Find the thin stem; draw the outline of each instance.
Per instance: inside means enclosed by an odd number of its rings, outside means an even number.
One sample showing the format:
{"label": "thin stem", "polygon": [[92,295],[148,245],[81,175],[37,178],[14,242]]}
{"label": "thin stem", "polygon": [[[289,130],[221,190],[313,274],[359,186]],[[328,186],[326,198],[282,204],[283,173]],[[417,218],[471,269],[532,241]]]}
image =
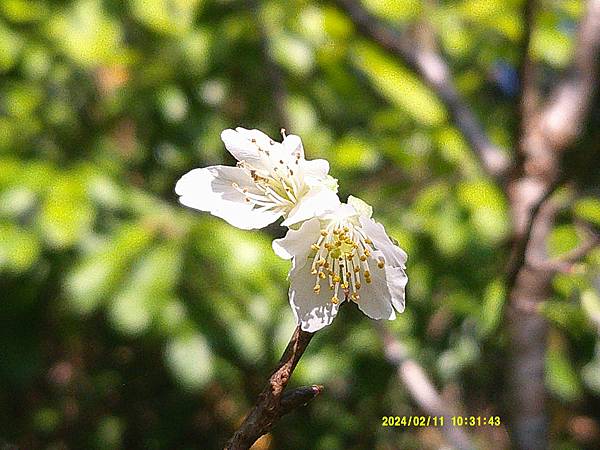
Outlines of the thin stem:
{"label": "thin stem", "polygon": [[310,401],[322,392],[322,386],[316,385],[294,389],[288,393],[284,391],[295,368],[315,333],[306,332],[297,327],[289,342],[277,367],[270,377],[266,386],[259,396],[255,405],[236,432],[224,447],[227,450],[241,450],[249,449],[259,437],[267,433],[280,418],[293,409]]}

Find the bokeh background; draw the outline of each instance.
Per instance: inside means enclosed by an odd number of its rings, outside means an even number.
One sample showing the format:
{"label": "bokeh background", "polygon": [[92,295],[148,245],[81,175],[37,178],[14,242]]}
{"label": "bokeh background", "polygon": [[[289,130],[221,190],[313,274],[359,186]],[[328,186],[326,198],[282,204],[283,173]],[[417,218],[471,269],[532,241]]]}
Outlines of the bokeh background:
{"label": "bokeh background", "polygon": [[[302,137],[308,158],[328,158],[344,199],[351,193],[374,205],[376,217],[409,254],[407,310],[387,327],[421,365],[447,401],[463,414],[505,416],[506,337],[502,317],[505,300],[504,272],[511,226],[504,194],[484,173],[437,97],[402,63],[359,35],[345,13],[327,1],[142,0],[2,0],[0,10],[0,448],[39,449],[219,449],[248,411],[295,328],[287,299],[287,263],[274,256],[269,243],[285,231],[276,225],[260,231],[242,232],[215,218],[180,207],[173,190],[177,178],[194,167],[234,162],[219,140],[221,130],[232,127],[258,128],[277,138],[281,127]],[[288,415],[255,448],[304,449],[439,448],[445,444],[440,430],[382,428],[381,416],[421,414],[384,356],[382,341],[372,322],[351,307],[344,307],[332,325],[317,334],[293,376],[292,385],[323,383],[327,390],[311,404]],[[367,0],[362,5],[388,25],[416,33],[425,20],[435,31],[461,91],[497,145],[513,146],[518,60],[523,27],[520,0],[404,1]],[[594,250],[569,273],[555,276],[552,293],[539,310],[551,323],[544,376],[550,399],[551,445],[562,450],[600,446],[600,299],[594,285],[600,265],[600,251]],[[571,58],[575,31],[584,3],[577,0],[544,0],[532,40],[533,56],[542,69],[542,86],[551,86]],[[561,212],[548,244],[552,256],[569,251],[581,241],[573,220],[600,226],[597,167],[575,157],[569,163],[581,177],[579,197]],[[503,427],[466,430],[479,448],[510,448],[507,430]],[[597,150],[599,103],[579,145],[581,155]]]}

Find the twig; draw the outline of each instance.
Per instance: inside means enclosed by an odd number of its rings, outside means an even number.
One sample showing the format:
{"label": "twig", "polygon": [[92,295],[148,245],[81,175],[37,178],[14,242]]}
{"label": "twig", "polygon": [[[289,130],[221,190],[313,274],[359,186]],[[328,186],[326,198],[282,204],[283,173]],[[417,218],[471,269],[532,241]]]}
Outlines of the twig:
{"label": "twig", "polygon": [[532,235],[533,228],[539,212],[545,204],[553,195],[561,184],[563,180],[559,179],[547,187],[545,191],[530,209],[527,215],[524,232],[516,234],[513,241],[512,250],[506,270],[507,277],[507,287],[509,291],[514,284],[519,271],[524,265],[527,259],[527,255],[528,249]]}
{"label": "twig", "polygon": [[590,232],[582,243],[570,251],[558,257],[550,259],[545,259],[531,258],[528,262],[528,264],[540,270],[548,271],[554,273],[558,272],[563,273],[568,273],[572,271],[574,265],[584,259],[590,251],[600,245],[600,235]]}
{"label": "twig", "polygon": [[314,334],[303,331],[297,326],[276,369],[270,377],[267,385],[260,395],[256,404],[235,433],[225,446],[225,450],[245,450],[250,448],[259,437],[267,433],[279,418],[293,409],[310,401],[322,392],[322,386],[315,385],[296,389],[289,392],[283,392],[298,362],[306,349]]}
{"label": "twig", "polygon": [[502,178],[510,167],[510,161],[503,151],[491,143],[484,129],[458,92],[452,80],[449,67],[445,60],[435,51],[418,46],[409,40],[405,40],[393,29],[383,24],[370,14],[357,2],[350,0],[336,0],[335,2],[346,12],[361,34],[377,43],[386,50],[402,59],[409,68],[418,74],[437,95],[449,111],[452,120],[476,154],[486,172],[495,178]]}
{"label": "twig", "polygon": [[[442,398],[439,394],[423,368],[414,360],[408,357],[407,352],[401,342],[396,339],[382,323],[376,323],[384,344],[385,356],[389,363],[396,367],[399,380],[405,387],[417,405],[427,414],[433,416],[444,416],[448,418],[454,414],[452,409]],[[448,442],[454,447],[461,450],[471,449],[475,448],[464,430],[459,427],[453,427],[447,420],[441,428]]]}
{"label": "twig", "polygon": [[321,385],[312,385],[310,386],[305,386],[294,389],[288,392],[285,392],[281,400],[281,417],[296,408],[305,405],[312,400],[323,391],[324,387]]}

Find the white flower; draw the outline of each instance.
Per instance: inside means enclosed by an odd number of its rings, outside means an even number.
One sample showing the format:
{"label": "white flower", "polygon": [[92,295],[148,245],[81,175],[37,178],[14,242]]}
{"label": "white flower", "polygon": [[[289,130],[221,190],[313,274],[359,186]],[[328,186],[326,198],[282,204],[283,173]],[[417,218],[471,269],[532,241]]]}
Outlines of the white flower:
{"label": "white flower", "polygon": [[304,222],[298,230],[289,230],[285,237],[274,241],[273,248],[280,257],[293,260],[289,276],[290,282],[289,299],[297,322],[305,331],[314,332],[331,323],[337,314],[340,303],[346,300],[353,300],[366,315],[373,319],[395,319],[395,310],[403,313],[405,300],[405,287],[408,280],[405,270],[407,254],[392,242],[381,225],[371,219],[372,208],[358,198],[350,197],[347,204],[342,204],[332,211]]}
{"label": "white flower", "polygon": [[234,226],[244,229],[262,228],[282,216],[286,219],[281,225],[292,226],[340,203],[337,194],[337,182],[328,175],[329,165],[327,161],[320,159],[308,161],[304,157],[304,150],[300,137],[293,135],[284,136],[283,143],[276,142],[260,131],[237,128],[223,131],[221,137],[227,149],[238,161],[237,166],[214,166],[192,170],[183,176],[177,183],[175,190],[182,204],[221,217]]}

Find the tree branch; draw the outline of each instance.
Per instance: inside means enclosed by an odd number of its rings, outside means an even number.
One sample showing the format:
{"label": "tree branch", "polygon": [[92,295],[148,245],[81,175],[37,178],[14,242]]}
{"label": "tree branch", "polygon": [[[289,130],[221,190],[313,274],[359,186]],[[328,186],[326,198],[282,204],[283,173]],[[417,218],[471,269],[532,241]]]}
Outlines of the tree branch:
{"label": "tree branch", "polygon": [[292,336],[277,367],[270,377],[267,385],[261,393],[255,405],[236,432],[225,446],[225,450],[245,450],[250,448],[259,437],[267,433],[278,420],[293,409],[310,401],[322,392],[323,387],[317,385],[295,389],[289,392],[283,392],[295,368],[311,340],[314,334],[306,332],[297,327]]}
{"label": "tree branch", "polygon": [[[387,329],[383,323],[377,323],[378,330],[384,343],[385,356],[389,363],[396,367],[399,380],[406,388],[408,392],[418,406],[427,414],[433,416],[444,416],[448,417],[455,415],[453,410],[442,398],[439,394],[423,368],[414,360],[408,357],[406,349]],[[475,448],[470,441],[469,437],[462,428],[451,426],[448,419],[442,428],[443,433],[448,442],[454,447],[461,450],[471,449]]]}
{"label": "tree branch", "polygon": [[518,118],[518,125],[516,128],[517,133],[515,141],[518,142],[520,136],[524,136],[529,133],[528,128],[532,126],[531,119],[537,115],[539,106],[540,96],[537,81],[537,68],[535,62],[532,60],[530,52],[531,42],[536,14],[538,9],[538,0],[525,0],[522,11],[523,35],[521,40],[520,51],[521,58],[518,63],[519,85],[519,91],[518,95],[519,101],[517,114]]}
{"label": "tree branch", "polygon": [[[535,202],[526,215],[526,223],[523,233],[517,233],[513,241],[512,251],[510,256],[508,265],[506,269],[508,290],[510,290],[514,284],[519,271],[525,264],[527,260],[527,254],[530,243],[535,222],[540,211],[546,203],[552,196],[560,185],[562,180],[558,179],[552,185],[548,186],[539,199]],[[547,213],[543,216],[547,218]]]}
{"label": "tree branch", "polygon": [[569,146],[580,134],[594,97],[598,80],[598,55],[600,51],[600,0],[589,0],[579,27],[573,62],[566,76],[554,89],[547,104],[541,114],[541,128],[547,139],[551,143],[555,150],[562,150]]}
{"label": "tree branch", "polygon": [[524,124],[519,141],[519,159],[512,178],[507,185],[515,236],[508,273],[508,288],[509,306],[506,312],[509,341],[509,356],[507,376],[507,401],[512,441],[515,448],[531,450],[547,448],[549,423],[546,407],[546,392],[544,386],[545,353],[547,336],[547,323],[538,313],[538,306],[550,294],[553,271],[529,263],[533,261],[547,261],[546,248],[547,237],[553,225],[555,212],[549,197],[561,176],[561,152],[574,144],[581,133],[592,102],[597,78],[597,57],[600,50],[600,0],[589,0],[586,13],[580,23],[573,63],[566,76],[551,93],[550,99],[539,111],[527,103],[527,98],[521,98],[522,110],[527,116],[522,118]]}
{"label": "tree branch", "polygon": [[383,24],[365,10],[358,2],[350,0],[336,0],[335,3],[346,12],[361,34],[377,43],[386,50],[402,59],[406,65],[420,76],[429,87],[433,90],[448,109],[452,121],[462,134],[479,159],[485,171],[494,178],[500,178],[504,176],[510,167],[510,161],[503,151],[491,143],[484,129],[466,103],[462,99],[453,82],[448,65],[444,59],[435,51],[417,46],[414,42],[404,39],[393,29]]}

